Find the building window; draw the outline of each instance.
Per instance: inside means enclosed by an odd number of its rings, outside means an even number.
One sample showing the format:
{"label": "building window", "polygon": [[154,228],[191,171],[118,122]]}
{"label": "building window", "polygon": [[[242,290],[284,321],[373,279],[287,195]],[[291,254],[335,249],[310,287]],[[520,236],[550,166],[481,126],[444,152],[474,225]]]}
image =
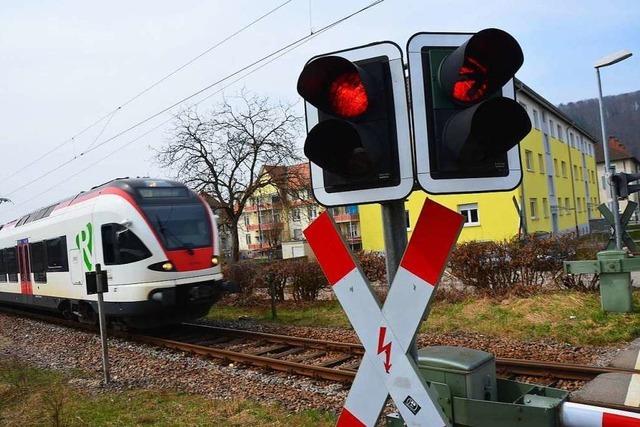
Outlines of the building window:
{"label": "building window", "polygon": [[307,212],[309,219],[315,218],[317,215],[317,207],[315,206],[308,206],[307,208]]}
{"label": "building window", "polygon": [[561,161],[561,167],[562,177],[567,178],[566,163],[565,161]]}
{"label": "building window", "polygon": [[410,214],[408,210],[405,210],[405,223],[407,231],[408,231],[411,229],[410,224]]}
{"label": "building window", "polygon": [[575,148],[575,144],[574,135],[572,132],[569,132],[570,147]]}
{"label": "building window", "polygon": [[551,137],[555,137],[555,134],[554,123],[552,119],[549,119],[549,132],[551,136]]}
{"label": "building window", "polygon": [[538,212],[537,199],[535,198],[531,198],[530,201],[530,214],[532,219],[537,219],[538,217]]}
{"label": "building window", "polygon": [[247,246],[248,244],[249,246],[252,242],[251,236],[250,234],[246,234],[245,237]]}
{"label": "building window", "polygon": [[533,153],[529,150],[525,150],[525,159],[526,167],[528,171],[532,171],[534,170],[533,163]]}
{"label": "building window", "polygon": [[543,214],[544,218],[548,218],[549,216],[548,202],[547,198],[543,198],[542,200],[542,204]]}
{"label": "building window", "polygon": [[558,162],[557,158],[554,158],[554,172],[556,177],[559,177],[560,172],[558,166]]}
{"label": "building window", "polygon": [[302,231],[301,229],[293,229],[293,239],[296,240],[302,240],[303,236]]}
{"label": "building window", "polygon": [[550,145],[549,141],[548,136],[547,134],[543,134],[543,139],[545,151],[546,154],[550,154],[551,153],[550,149]]}
{"label": "building window", "polygon": [[565,209],[566,209],[568,214],[570,213],[569,210],[571,210],[570,198],[569,200],[569,198],[565,198]]}
{"label": "building window", "polygon": [[579,177],[582,182],[584,180],[583,169],[582,167],[579,167]]}
{"label": "building window", "polygon": [[557,207],[559,215],[564,215],[564,212],[562,202],[562,198],[558,198],[557,204],[558,203]]}
{"label": "building window", "polygon": [[296,208],[292,210],[292,219],[295,221],[300,221],[300,209]]}
{"label": "building window", "polygon": [[539,170],[541,174],[544,174],[544,163],[543,156],[542,154],[538,154],[538,156]]}
{"label": "building window", "polygon": [[539,114],[537,110],[535,109],[533,109],[534,127],[539,130],[540,128]]}
{"label": "building window", "polygon": [[248,226],[250,224],[250,220],[249,215],[246,214],[242,216],[244,217],[244,222],[245,226]]}
{"label": "building window", "polygon": [[579,196],[576,201],[577,203],[577,210],[578,212],[582,212],[582,202]]}
{"label": "building window", "polygon": [[472,204],[468,204],[458,205],[458,211],[464,218],[464,226],[475,226],[481,224],[479,223],[478,206],[476,202]]}
{"label": "building window", "polygon": [[561,125],[559,124],[557,125],[558,139],[561,139],[559,140],[564,141],[564,139]]}
{"label": "building window", "polygon": [[577,180],[578,178],[578,170],[577,165],[573,165],[573,168],[574,180]]}

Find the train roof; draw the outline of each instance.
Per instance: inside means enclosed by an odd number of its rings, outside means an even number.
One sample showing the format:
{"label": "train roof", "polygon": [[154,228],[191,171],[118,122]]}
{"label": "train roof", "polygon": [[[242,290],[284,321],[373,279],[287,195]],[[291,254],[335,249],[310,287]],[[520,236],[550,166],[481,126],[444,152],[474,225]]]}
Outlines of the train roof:
{"label": "train roof", "polygon": [[166,179],[144,178],[126,178],[117,178],[93,187],[87,191],[82,191],[73,196],[26,214],[19,218],[4,224],[0,225],[0,229],[8,225],[15,224],[16,227],[47,217],[56,209],[68,206],[80,198],[84,199],[107,188],[118,188],[130,194],[137,199],[138,197],[137,189],[144,188],[167,188],[176,187],[187,188],[183,183]]}

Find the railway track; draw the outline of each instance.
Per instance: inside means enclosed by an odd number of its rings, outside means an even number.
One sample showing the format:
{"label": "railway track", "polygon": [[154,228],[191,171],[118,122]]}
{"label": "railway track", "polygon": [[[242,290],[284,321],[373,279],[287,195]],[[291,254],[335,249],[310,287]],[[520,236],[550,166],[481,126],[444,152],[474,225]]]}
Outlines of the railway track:
{"label": "railway track", "polygon": [[[110,335],[137,342],[187,352],[234,363],[265,368],[314,378],[348,383],[352,382],[365,349],[359,344],[320,340],[294,336],[274,334],[191,323],[185,323],[165,330],[148,333],[137,333],[118,331],[110,331]],[[512,378],[523,377],[537,377],[545,379],[544,384],[553,386],[562,381],[588,381],[600,374],[614,372],[628,372],[640,374],[640,371],[632,371],[616,368],[508,358],[496,358],[496,365],[499,375]],[[28,312],[2,307],[0,311],[10,314],[29,317],[47,322],[80,329],[95,331],[96,328],[52,316]]]}
{"label": "railway track", "polygon": [[[364,348],[359,344],[328,341],[291,336],[211,326],[207,325],[186,323],[168,333],[157,335],[131,335],[130,339],[154,345],[158,345],[226,360],[324,379],[349,382],[354,378],[361,357],[364,353]],[[545,385],[553,385],[559,381],[588,381],[600,374],[614,372],[631,372],[624,369],[510,358],[496,358],[496,368],[503,377],[540,377],[554,380]],[[636,374],[640,371],[630,371]]]}

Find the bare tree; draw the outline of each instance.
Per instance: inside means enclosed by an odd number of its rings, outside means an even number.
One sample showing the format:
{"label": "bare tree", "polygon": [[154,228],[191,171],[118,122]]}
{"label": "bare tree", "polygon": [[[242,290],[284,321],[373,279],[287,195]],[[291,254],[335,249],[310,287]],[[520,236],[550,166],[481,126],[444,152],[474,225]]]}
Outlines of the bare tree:
{"label": "bare tree", "polygon": [[248,200],[257,190],[277,183],[266,166],[285,166],[301,161],[296,144],[301,130],[302,118],[295,114],[291,105],[276,104],[267,98],[248,93],[243,90],[236,96],[227,98],[210,112],[203,114],[194,109],[184,110],[176,116],[174,134],[169,143],[157,152],[157,159],[160,165],[174,169],[178,178],[197,191],[206,193],[218,208],[226,213],[232,238],[232,259],[237,262],[239,255],[238,222]]}

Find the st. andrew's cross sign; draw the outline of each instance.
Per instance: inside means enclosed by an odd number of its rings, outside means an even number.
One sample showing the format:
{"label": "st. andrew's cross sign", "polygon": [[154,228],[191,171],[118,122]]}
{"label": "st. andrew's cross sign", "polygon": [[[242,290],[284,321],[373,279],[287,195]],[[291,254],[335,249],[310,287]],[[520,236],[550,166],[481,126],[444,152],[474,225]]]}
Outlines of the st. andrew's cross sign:
{"label": "st. andrew's cross sign", "polygon": [[463,216],[431,200],[427,199],[424,205],[385,302],[382,308],[358,264],[345,244],[330,216],[325,211],[306,229],[304,233],[337,297],[340,302],[366,351],[338,422],[338,426],[373,426],[377,421],[389,394],[392,398],[405,421],[409,426],[450,426],[450,422],[443,413],[433,393],[421,377],[415,362],[408,354],[409,349],[454,245],[462,228]]}

